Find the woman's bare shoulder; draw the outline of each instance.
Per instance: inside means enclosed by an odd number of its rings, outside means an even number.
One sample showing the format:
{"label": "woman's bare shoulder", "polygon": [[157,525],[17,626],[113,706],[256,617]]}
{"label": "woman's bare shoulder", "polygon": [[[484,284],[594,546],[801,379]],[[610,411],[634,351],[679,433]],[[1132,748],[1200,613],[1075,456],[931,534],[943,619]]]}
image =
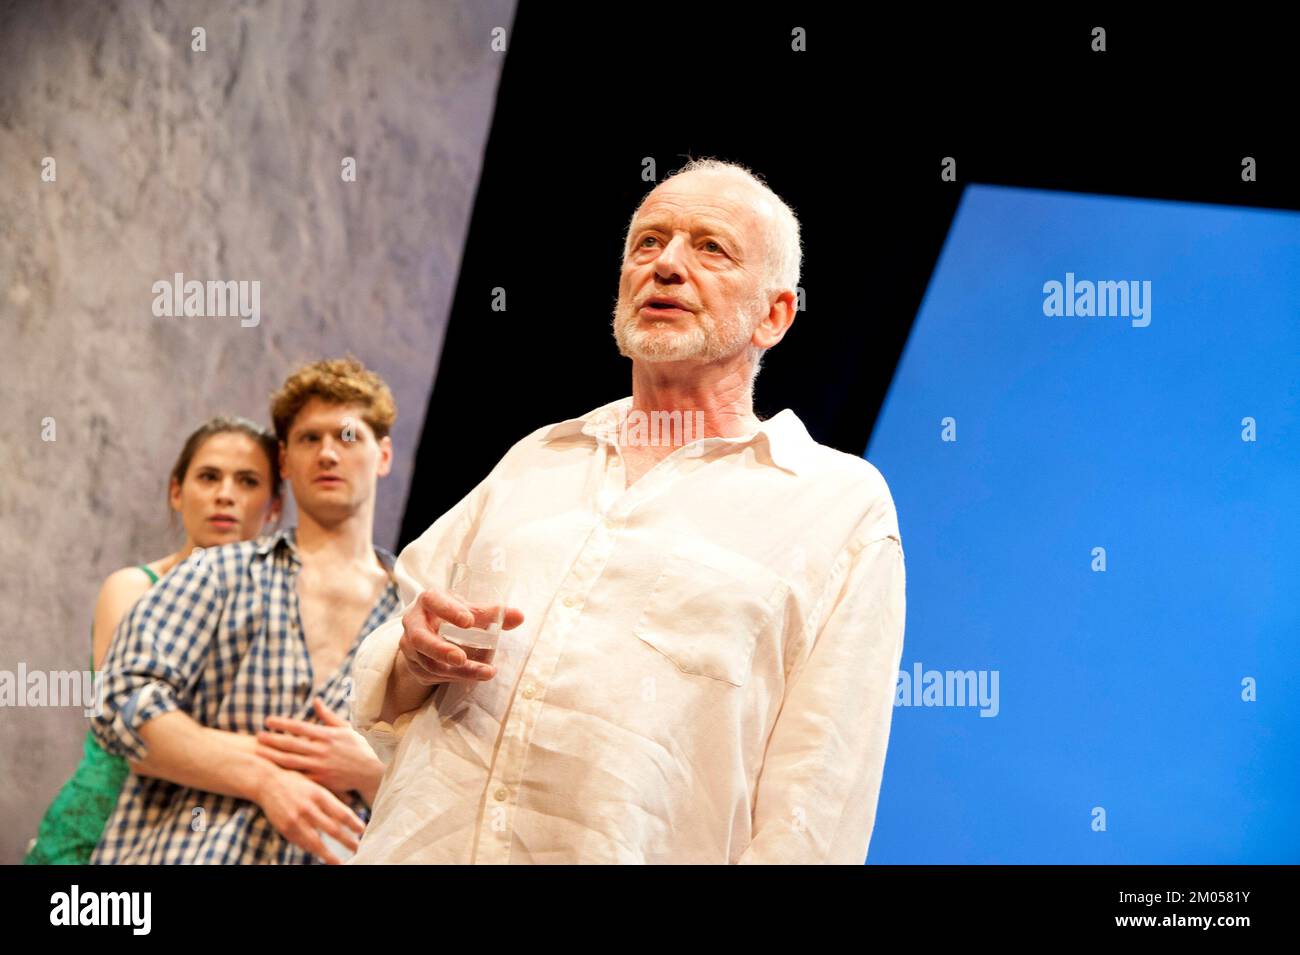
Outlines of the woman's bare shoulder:
{"label": "woman's bare shoulder", "polygon": [[98,602],[100,606],[131,604],[151,588],[153,580],[137,565],[132,565],[113,572],[104,580],[99,593]]}

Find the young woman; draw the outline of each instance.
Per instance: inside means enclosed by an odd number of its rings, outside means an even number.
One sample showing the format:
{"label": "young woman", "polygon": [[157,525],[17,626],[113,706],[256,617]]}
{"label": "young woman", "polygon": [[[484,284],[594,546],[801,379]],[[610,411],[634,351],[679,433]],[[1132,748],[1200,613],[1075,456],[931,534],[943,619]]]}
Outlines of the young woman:
{"label": "young woman", "polygon": [[[92,670],[99,671],[120,620],[156,581],[189,556],[196,547],[209,548],[256,537],[278,518],[282,501],[277,437],[243,418],[215,417],[189,435],[172,470],[169,483],[169,501],[172,511],[181,515],[186,540],[178,551],[151,562],[117,570],[104,581],[96,604],[92,632]],[[83,745],[83,760],[51,804],[39,826],[38,835],[23,862],[27,864],[87,864],[114,807],[129,770],[126,760],[106,753],[88,732]]]}

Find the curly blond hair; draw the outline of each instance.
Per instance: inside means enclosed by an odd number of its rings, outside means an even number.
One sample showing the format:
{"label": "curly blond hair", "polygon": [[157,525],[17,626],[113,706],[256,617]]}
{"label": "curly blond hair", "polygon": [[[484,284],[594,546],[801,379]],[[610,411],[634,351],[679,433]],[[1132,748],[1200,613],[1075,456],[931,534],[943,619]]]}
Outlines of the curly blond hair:
{"label": "curly blond hair", "polygon": [[358,404],[366,408],[361,416],[379,440],[388,435],[397,415],[395,400],[390,389],[380,376],[366,368],[358,359],[350,355],[345,358],[325,359],[304,365],[293,372],[271,397],[271,416],[277,438],[286,443],[289,431],[296,416],[314,396],[335,404]]}

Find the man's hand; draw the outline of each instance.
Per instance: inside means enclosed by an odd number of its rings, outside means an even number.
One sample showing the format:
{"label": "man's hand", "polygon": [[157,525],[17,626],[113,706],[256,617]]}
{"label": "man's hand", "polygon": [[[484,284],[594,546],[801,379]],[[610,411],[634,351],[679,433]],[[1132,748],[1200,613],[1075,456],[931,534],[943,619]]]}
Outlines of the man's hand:
{"label": "man's hand", "polygon": [[[470,662],[462,649],[440,637],[436,631],[443,621],[465,628],[488,627],[495,618],[498,607],[476,607],[444,589],[434,588],[423,592],[403,617],[403,635],[399,643],[395,672],[400,666],[404,676],[424,687],[453,682],[474,682],[490,680],[497,674],[494,665]],[[521,610],[507,607],[501,627],[504,631],[518,627],[525,620]]]}
{"label": "man's hand", "polygon": [[332,712],[317,696],[314,700],[317,715],[323,725],[301,720],[273,716],[266,719],[269,730],[257,733],[257,755],[283,768],[300,772],[339,796],[344,796],[354,789],[371,803],[385,768],[364,738],[347,722]]}
{"label": "man's hand", "polygon": [[311,853],[331,865],[341,864],[339,859],[325,847],[319,833],[324,831],[353,852],[358,848],[358,836],[365,826],[357,815],[326,788],[297,771],[273,768],[260,785],[256,800],[277,832],[294,845]]}
{"label": "man's hand", "polygon": [[[445,683],[469,683],[490,680],[496,675],[496,668],[489,664],[470,661],[462,649],[442,639],[436,632],[443,621],[467,628],[475,626],[487,628],[495,618],[497,607],[475,608],[447,590],[434,588],[421,593],[402,619],[403,631],[390,673],[379,720],[393,724],[399,715],[413,711],[422,705],[435,685]],[[525,620],[522,611],[508,607],[503,615],[502,630],[514,629]]]}

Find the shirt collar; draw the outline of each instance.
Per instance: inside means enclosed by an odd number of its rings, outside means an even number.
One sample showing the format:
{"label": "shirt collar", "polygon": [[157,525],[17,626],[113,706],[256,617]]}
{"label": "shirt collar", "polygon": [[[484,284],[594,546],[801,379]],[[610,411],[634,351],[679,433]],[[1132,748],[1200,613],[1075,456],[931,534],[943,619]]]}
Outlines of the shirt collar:
{"label": "shirt collar", "polygon": [[[295,560],[299,560],[296,543],[296,527],[287,527],[261,537],[256,542],[255,553],[261,556],[266,556],[277,548],[282,546],[288,549]],[[392,571],[397,557],[389,550],[377,545],[372,545],[376,554],[392,579]]]}
{"label": "shirt collar", "polygon": [[[750,435],[729,438],[715,437],[704,440],[720,443],[747,444],[762,440],[773,464],[796,475],[807,469],[811,462],[811,456],[817,446],[798,417],[792,409],[786,408],[773,417],[759,423],[757,431]],[[544,442],[579,433],[600,441],[602,432],[607,434],[632,407],[633,397],[627,396],[589,411],[583,415],[560,422],[550,427],[541,438]]]}
{"label": "shirt collar", "polygon": [[281,546],[286,546],[296,557],[296,539],[295,534],[296,528],[289,527],[264,535],[257,539],[254,551],[258,556],[265,556]]}

